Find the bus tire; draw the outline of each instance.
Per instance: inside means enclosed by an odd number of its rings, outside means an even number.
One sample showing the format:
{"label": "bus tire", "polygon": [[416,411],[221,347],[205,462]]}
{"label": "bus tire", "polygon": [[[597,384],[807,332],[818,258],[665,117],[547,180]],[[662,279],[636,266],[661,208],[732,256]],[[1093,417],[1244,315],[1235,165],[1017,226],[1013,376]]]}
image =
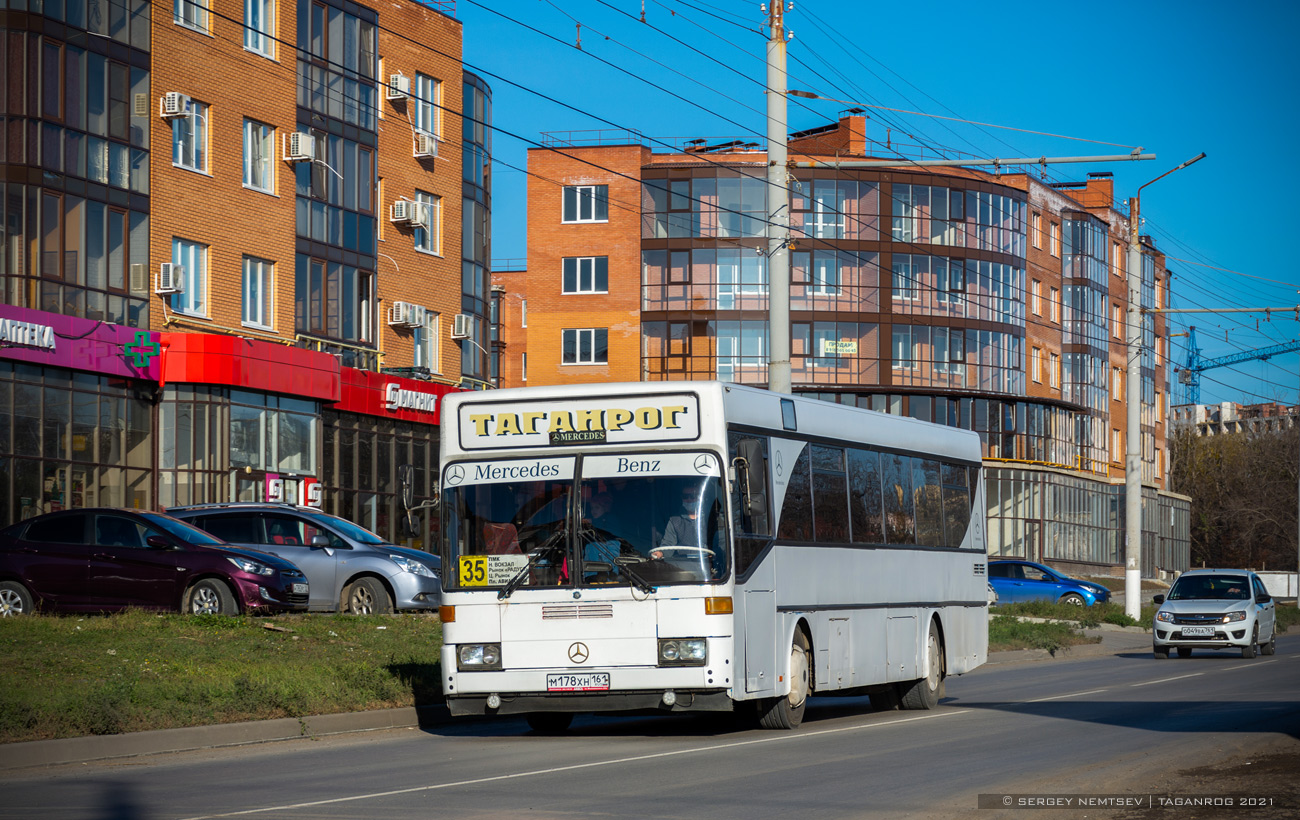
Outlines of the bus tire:
{"label": "bus tire", "polygon": [[810,655],[807,639],[801,629],[796,629],[792,644],[790,666],[790,678],[791,690],[788,696],[764,700],[760,707],[760,724],[763,728],[790,730],[798,727],[802,721],[811,687]]}
{"label": "bus tire", "polygon": [[573,714],[557,712],[537,712],[527,714],[526,719],[531,730],[538,734],[545,735],[557,735],[565,733],[572,723]]}
{"label": "bus tire", "polygon": [[903,708],[910,710],[928,710],[937,707],[942,691],[943,683],[943,647],[937,623],[932,620],[925,645],[926,661],[926,676],[901,686],[901,699]]}

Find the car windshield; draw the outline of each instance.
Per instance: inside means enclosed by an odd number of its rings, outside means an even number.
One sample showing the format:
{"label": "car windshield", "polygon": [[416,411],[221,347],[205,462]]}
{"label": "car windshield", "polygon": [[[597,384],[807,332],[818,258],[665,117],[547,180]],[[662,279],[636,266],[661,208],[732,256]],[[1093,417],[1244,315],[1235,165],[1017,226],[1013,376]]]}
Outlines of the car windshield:
{"label": "car windshield", "polygon": [[452,588],[493,587],[511,592],[516,588],[629,585],[644,589],[657,585],[716,583],[727,575],[728,553],[719,459],[708,453],[676,453],[651,456],[587,456],[582,460],[580,477],[575,458],[451,464],[444,472],[442,502],[444,559],[458,568],[445,581]]}
{"label": "car windshield", "polygon": [[142,513],[141,516],[154,526],[187,543],[205,546],[221,546],[227,543],[187,523],[164,515],[149,513]]}
{"label": "car windshield", "polygon": [[1182,576],[1175,583],[1168,596],[1168,600],[1249,600],[1249,580],[1245,575],[1206,575]]}
{"label": "car windshield", "polygon": [[358,543],[369,545],[378,545],[391,543],[362,527],[344,519],[326,514],[311,515],[314,522],[318,520],[325,526],[341,532],[350,539]]}

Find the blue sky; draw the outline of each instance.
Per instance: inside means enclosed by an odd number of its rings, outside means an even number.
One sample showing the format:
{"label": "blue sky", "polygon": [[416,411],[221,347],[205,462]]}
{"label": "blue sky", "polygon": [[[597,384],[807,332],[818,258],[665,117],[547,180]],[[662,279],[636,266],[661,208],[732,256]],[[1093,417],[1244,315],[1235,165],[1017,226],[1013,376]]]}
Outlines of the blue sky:
{"label": "blue sky", "polygon": [[[1158,154],[1156,161],[1048,167],[1050,179],[1080,180],[1090,171],[1113,171],[1117,198],[1204,150],[1209,157],[1143,190],[1144,230],[1171,259],[1174,308],[1293,307],[1300,303],[1300,273],[1281,253],[1291,235],[1288,203],[1298,186],[1294,153],[1300,108],[1295,102],[1300,76],[1300,4],[1279,0],[1242,4],[1203,1],[1131,3],[919,2],[900,5],[799,0],[788,14],[790,86],[828,97],[1133,146]],[[696,137],[760,139],[764,133],[765,14],[753,0],[456,0],[456,16],[464,22],[464,62],[492,85],[494,100],[493,256],[500,259],[525,257],[525,174],[527,148],[548,132],[632,130],[669,144]],[[981,156],[1070,156],[1126,153],[1128,149],[872,110],[867,136],[910,134],[915,142]],[[1261,312],[1171,316],[1173,325],[1195,325],[1203,357],[1213,358],[1300,339],[1295,311],[1266,318]],[[1298,401],[1300,353],[1203,372],[1202,402]],[[851,104],[792,99],[788,110],[791,131],[827,124]],[[1185,339],[1175,338],[1170,353],[1176,364],[1186,359]]]}

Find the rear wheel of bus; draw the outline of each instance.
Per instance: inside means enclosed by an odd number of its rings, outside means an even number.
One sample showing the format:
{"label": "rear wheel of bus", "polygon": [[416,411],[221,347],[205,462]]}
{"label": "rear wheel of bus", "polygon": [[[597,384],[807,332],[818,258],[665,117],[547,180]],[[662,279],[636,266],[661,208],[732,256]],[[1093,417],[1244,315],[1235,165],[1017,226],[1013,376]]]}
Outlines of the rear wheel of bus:
{"label": "rear wheel of bus", "polygon": [[801,629],[796,629],[792,645],[790,664],[790,679],[791,689],[788,696],[764,700],[760,707],[760,726],[769,729],[794,729],[801,724],[805,710],[807,698],[810,693],[810,665],[808,641]]}
{"label": "rear wheel of bus", "polygon": [[927,710],[935,708],[938,704],[943,689],[943,645],[937,621],[931,620],[928,636],[924,645],[925,653],[925,676],[915,681],[899,685],[903,709],[916,710]]}

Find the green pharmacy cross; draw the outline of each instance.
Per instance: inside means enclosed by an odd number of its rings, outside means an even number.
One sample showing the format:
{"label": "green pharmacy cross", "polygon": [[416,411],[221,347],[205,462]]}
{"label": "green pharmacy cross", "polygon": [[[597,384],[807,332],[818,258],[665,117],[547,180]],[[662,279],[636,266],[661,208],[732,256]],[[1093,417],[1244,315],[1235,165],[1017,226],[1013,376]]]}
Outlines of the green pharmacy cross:
{"label": "green pharmacy cross", "polygon": [[124,354],[131,359],[134,367],[139,368],[147,367],[151,359],[161,353],[160,345],[156,342],[150,341],[148,331],[137,331],[133,342],[123,345]]}

